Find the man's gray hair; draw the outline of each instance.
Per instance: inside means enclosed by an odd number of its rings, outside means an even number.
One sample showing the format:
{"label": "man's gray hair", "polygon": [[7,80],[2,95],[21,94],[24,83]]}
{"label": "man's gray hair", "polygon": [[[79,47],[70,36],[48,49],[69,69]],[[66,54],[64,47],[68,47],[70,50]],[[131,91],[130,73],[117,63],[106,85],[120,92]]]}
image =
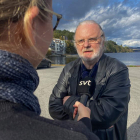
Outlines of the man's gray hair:
{"label": "man's gray hair", "polygon": [[[75,32],[76,34],[77,29],[80,25],[89,24],[97,24],[101,30],[103,34],[104,40],[105,42],[105,36],[104,32],[102,28],[96,21],[92,20],[87,20],[80,22],[76,28]],[[75,39],[75,34],[74,36],[74,41]],[[75,46],[76,46],[75,42],[74,45]]]}

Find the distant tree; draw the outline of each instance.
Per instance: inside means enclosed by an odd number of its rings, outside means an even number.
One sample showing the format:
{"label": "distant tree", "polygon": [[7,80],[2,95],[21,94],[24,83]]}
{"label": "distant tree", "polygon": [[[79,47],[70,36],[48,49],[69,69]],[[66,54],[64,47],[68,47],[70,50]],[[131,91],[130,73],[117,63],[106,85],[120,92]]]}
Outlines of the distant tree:
{"label": "distant tree", "polygon": [[71,32],[67,30],[62,30],[64,31],[59,30],[55,30],[54,33],[54,38],[59,38],[59,39],[63,37],[61,36],[66,36],[68,40],[73,40],[74,32]]}
{"label": "distant tree", "polygon": [[54,31],[53,36],[55,38],[59,38],[60,36],[60,34],[58,32]]}
{"label": "distant tree", "polygon": [[77,52],[74,46],[74,43],[73,42],[68,40],[67,42],[66,40],[66,54],[76,54]]}
{"label": "distant tree", "polygon": [[124,47],[121,45],[117,45],[117,43],[111,40],[109,40],[105,42],[106,50],[105,52],[108,53],[113,53],[126,52],[133,52],[133,50],[126,46]]}
{"label": "distant tree", "polygon": [[49,48],[48,51],[46,55],[47,56],[51,55],[52,53],[52,52]]}

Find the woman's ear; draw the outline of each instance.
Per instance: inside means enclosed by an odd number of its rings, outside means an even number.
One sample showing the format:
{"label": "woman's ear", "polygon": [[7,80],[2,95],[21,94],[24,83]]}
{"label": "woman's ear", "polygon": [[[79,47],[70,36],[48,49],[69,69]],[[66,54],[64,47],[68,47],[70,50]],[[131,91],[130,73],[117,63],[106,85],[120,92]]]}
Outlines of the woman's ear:
{"label": "woman's ear", "polygon": [[28,40],[26,41],[29,41],[30,44],[32,41],[32,45],[33,45],[35,41],[34,38],[34,30],[33,26],[34,20],[38,15],[39,14],[39,10],[37,6],[32,6],[34,7],[29,8],[25,14],[24,19],[24,26],[25,36],[26,36]]}

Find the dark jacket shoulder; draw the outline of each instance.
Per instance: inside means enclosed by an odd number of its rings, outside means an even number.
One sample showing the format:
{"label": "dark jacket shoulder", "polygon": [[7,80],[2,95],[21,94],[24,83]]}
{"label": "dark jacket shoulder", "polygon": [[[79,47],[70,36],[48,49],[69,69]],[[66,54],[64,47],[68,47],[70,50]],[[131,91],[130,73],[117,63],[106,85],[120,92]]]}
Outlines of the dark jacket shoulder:
{"label": "dark jacket shoulder", "polygon": [[122,70],[123,69],[128,69],[124,63],[115,58],[113,58],[104,54],[103,53],[103,57],[102,55],[100,62],[101,61],[102,68],[104,65],[103,64],[104,62],[106,66],[104,67],[109,68],[107,70],[111,71],[115,72],[114,73]]}
{"label": "dark jacket shoulder", "polygon": [[81,61],[82,63],[81,58],[79,58],[75,60],[65,65],[67,66],[64,67],[64,71],[67,72],[71,71],[71,69],[72,69],[78,65],[80,65]]}
{"label": "dark jacket shoulder", "polygon": [[23,106],[19,104],[12,103],[5,101],[0,101],[0,140],[19,140],[17,139],[24,140],[71,140],[75,139],[76,140],[82,139],[85,140],[89,140],[91,139],[96,140],[100,140],[89,130],[88,130],[86,126],[81,122],[66,121],[52,120],[41,117],[37,115],[24,106]]}

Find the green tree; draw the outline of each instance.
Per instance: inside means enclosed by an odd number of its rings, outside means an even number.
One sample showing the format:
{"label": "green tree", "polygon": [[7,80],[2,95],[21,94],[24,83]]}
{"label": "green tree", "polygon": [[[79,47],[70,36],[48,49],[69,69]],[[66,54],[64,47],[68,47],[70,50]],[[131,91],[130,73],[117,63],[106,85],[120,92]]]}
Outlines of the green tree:
{"label": "green tree", "polygon": [[73,40],[74,32],[71,32],[67,30],[62,30],[64,31],[59,30],[55,30],[54,33],[54,38],[59,38],[59,39],[63,37],[61,36],[66,36],[68,40]]}
{"label": "green tree", "polygon": [[66,40],[66,53],[69,54],[76,54],[77,52],[74,46],[74,43],[73,42],[68,40],[67,42]]}
{"label": "green tree", "polygon": [[105,42],[106,50],[105,52],[108,53],[113,53],[126,52],[133,52],[133,50],[126,46],[124,47],[121,45],[117,45],[117,43],[111,40]]}
{"label": "green tree", "polygon": [[52,53],[50,49],[48,49],[48,51],[46,55],[47,56],[51,55]]}

